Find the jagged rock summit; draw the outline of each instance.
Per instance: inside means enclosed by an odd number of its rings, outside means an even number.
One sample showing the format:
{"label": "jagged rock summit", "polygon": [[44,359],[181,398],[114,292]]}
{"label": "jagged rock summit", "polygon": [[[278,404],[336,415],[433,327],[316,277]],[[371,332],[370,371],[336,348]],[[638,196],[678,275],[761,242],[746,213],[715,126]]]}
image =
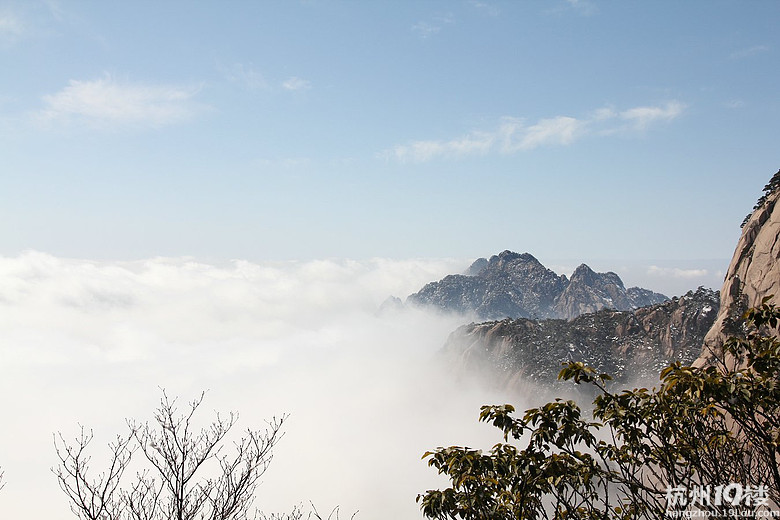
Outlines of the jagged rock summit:
{"label": "jagged rock summit", "polygon": [[571,319],[584,313],[594,312],[605,308],[624,311],[659,303],[669,299],[664,295],[636,287],[626,289],[618,275],[612,272],[597,273],[585,264],[580,265],[569,280],[565,275],[559,275],[544,266],[529,253],[520,254],[507,250],[488,259],[482,258],[475,261],[464,274],[447,276],[441,280],[427,284],[418,292],[409,296],[406,301],[412,304],[435,307],[445,311],[468,313],[473,313],[480,319],[526,318],[541,319],[556,318]]}

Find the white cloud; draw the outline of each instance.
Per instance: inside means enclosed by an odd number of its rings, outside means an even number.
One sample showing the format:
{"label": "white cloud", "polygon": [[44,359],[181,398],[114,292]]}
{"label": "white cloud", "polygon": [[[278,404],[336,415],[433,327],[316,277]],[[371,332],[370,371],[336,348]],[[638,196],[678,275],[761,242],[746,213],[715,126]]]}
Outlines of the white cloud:
{"label": "white cloud", "polygon": [[427,22],[418,22],[412,26],[412,30],[418,34],[421,38],[427,38],[440,32],[442,28],[440,25],[433,25]]}
{"label": "white cloud", "polygon": [[624,120],[631,122],[635,129],[642,130],[652,123],[659,121],[670,121],[678,117],[683,111],[685,107],[682,103],[675,101],[671,101],[662,106],[650,106],[638,107],[626,110],[620,113],[619,117]]}
{"label": "white cloud", "polygon": [[617,117],[618,113],[611,107],[602,107],[592,112],[591,118],[592,121],[602,121],[610,119]]}
{"label": "white cloud", "polygon": [[253,164],[259,168],[270,168],[286,170],[296,170],[311,167],[314,163],[310,158],[304,157],[290,157],[286,158],[263,158],[253,161]]}
{"label": "white cloud", "polygon": [[11,44],[17,41],[25,32],[25,28],[21,19],[14,13],[7,11],[4,12],[0,11],[0,42],[7,44]]}
{"label": "white cloud", "polygon": [[474,133],[461,138],[448,141],[419,141],[406,145],[399,145],[389,152],[384,153],[384,158],[394,158],[403,162],[424,162],[441,156],[452,157],[487,153],[493,146],[495,136],[490,134]]}
{"label": "white cloud", "polygon": [[587,16],[592,14],[596,11],[596,7],[591,1],[587,0],[566,0],[567,4],[574,10],[578,12],[583,15]]}
{"label": "white cloud", "polygon": [[741,99],[733,99],[723,104],[727,108],[733,109],[737,109],[745,107],[746,105],[745,101]]}
{"label": "white cloud", "polygon": [[455,158],[492,153],[510,154],[550,146],[566,146],[589,134],[610,135],[644,130],[652,124],[662,121],[670,121],[678,117],[684,111],[685,105],[676,101],[671,101],[663,105],[637,107],[621,111],[608,107],[595,110],[587,118],[577,118],[569,116],[558,116],[540,119],[536,123],[528,125],[523,119],[512,117],[503,117],[497,129],[490,131],[475,131],[461,138],[449,140],[422,140],[403,145],[398,145],[376,155],[386,160],[393,159],[403,162],[423,162],[439,158]]}
{"label": "white cloud", "polygon": [[470,0],[469,4],[470,3],[474,8],[483,12],[490,16],[494,17],[499,15],[500,11],[498,7],[492,4],[485,2],[477,0]]}
{"label": "white cloud", "polygon": [[254,70],[252,66],[240,63],[236,63],[224,71],[226,79],[232,83],[238,84],[249,90],[265,89],[269,87],[268,83],[265,79],[262,74]]}
{"label": "white cloud", "polygon": [[291,77],[282,83],[283,88],[293,91],[303,90],[307,90],[311,88],[311,84],[309,81],[302,79],[298,77]]}
{"label": "white cloud", "polygon": [[688,279],[708,277],[709,273],[708,269],[687,269],[664,267],[660,267],[652,264],[647,271],[647,275],[658,277],[667,277]]}
{"label": "white cloud", "polygon": [[765,45],[756,45],[751,47],[732,52],[729,56],[730,59],[742,59],[746,58],[769,51],[771,49]]}
{"label": "white cloud", "polygon": [[421,38],[428,38],[439,33],[445,25],[453,24],[455,20],[454,16],[450,13],[436,17],[431,21],[420,21],[412,26],[412,31],[416,32]]}
{"label": "white cloud", "polygon": [[573,12],[583,16],[589,16],[595,13],[597,10],[596,4],[589,0],[565,0],[557,2],[550,2],[551,7],[547,8],[543,12],[550,15],[555,15],[559,16],[571,12]]}
{"label": "white cloud", "polygon": [[[517,147],[522,150],[531,150],[540,146],[555,145],[567,145],[572,143],[583,132],[584,128],[587,123],[571,117],[559,116],[554,118],[544,119],[526,129],[524,134]],[[513,150],[511,147],[509,151]]]}
{"label": "white cloud", "polygon": [[0,13],[0,34],[4,35],[17,36],[23,32],[23,27],[20,19],[11,13]]}
{"label": "white cloud", "polygon": [[158,127],[181,122],[189,119],[204,108],[194,103],[193,99],[198,92],[198,88],[167,85],[152,85],[136,83],[122,83],[107,75],[101,79],[89,81],[71,80],[65,88],[54,94],[43,96],[45,107],[38,115],[41,120],[48,122],[81,122],[98,126],[145,126]]}

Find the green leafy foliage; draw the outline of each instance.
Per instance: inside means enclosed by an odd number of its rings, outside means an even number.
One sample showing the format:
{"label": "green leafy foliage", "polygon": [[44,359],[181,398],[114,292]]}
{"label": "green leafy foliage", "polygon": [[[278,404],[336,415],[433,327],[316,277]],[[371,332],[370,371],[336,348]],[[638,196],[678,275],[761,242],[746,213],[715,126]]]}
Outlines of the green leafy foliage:
{"label": "green leafy foliage", "polygon": [[[501,430],[504,440],[486,452],[465,447],[439,448],[422,456],[429,464],[451,480],[451,486],[443,490],[429,490],[417,498],[425,517],[437,519],[630,519],[656,519],[664,517],[669,505],[666,500],[666,488],[727,485],[734,482],[752,486],[767,486],[772,503],[778,504],[780,485],[780,344],[775,331],[780,318],[780,310],[766,298],[760,306],[745,313],[747,335],[730,339],[711,365],[699,367],[674,363],[661,373],[659,388],[636,388],[613,393],[608,386],[610,378],[581,363],[569,363],[560,372],[559,379],[595,386],[597,392],[588,421],[576,402],[558,400],[527,410],[520,419],[512,405],[482,406],[479,418]],[[748,509],[767,505],[746,505]]]}

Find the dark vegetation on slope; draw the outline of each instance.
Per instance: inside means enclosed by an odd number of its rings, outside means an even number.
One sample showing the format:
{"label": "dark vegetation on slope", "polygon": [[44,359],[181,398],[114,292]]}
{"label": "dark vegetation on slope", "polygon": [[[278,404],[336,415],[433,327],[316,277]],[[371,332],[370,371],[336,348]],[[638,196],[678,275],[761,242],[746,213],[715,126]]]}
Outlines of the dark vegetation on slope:
{"label": "dark vegetation on slope", "polygon": [[743,229],[755,211],[763,206],[767,199],[780,188],[780,170],[777,171],[763,189],[763,193],[754,206],[753,211],[746,216],[740,226]]}
{"label": "dark vegetation on slope", "polygon": [[701,288],[678,298],[632,311],[603,310],[581,315],[571,320],[534,320],[523,318],[464,325],[451,334],[444,348],[444,352],[460,372],[484,371],[495,384],[504,387],[512,387],[526,381],[547,384],[555,382],[562,363],[574,360],[584,362],[598,371],[609,373],[619,380],[655,379],[662,368],[675,361],[689,364],[699,356],[704,337],[718,315],[719,295],[717,291]]}

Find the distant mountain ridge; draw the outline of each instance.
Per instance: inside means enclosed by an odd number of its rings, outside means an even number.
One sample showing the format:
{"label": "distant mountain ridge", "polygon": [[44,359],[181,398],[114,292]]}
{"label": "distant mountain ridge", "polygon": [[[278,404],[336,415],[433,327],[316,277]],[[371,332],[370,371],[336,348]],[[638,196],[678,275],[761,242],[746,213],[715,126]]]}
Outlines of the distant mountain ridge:
{"label": "distant mountain ridge", "polygon": [[569,280],[565,275],[559,275],[544,266],[529,253],[520,254],[507,250],[488,259],[482,258],[476,260],[464,274],[448,275],[439,281],[426,284],[422,289],[407,298],[407,303],[432,307],[451,312],[474,313],[479,319],[490,320],[509,318],[557,319],[571,319],[585,313],[595,312],[605,308],[621,311],[627,311],[669,300],[665,295],[637,287],[626,288],[618,275],[612,272],[597,273],[585,264],[580,265]]}
{"label": "distant mountain ridge", "polygon": [[[522,390],[530,383],[554,384],[562,362],[581,361],[624,382],[638,378],[652,382],[657,381],[659,371],[672,361],[700,366],[710,364],[719,357],[728,338],[745,334],[743,314],[750,307],[759,305],[769,296],[776,305],[780,300],[780,169],[764,188],[764,192],[742,225],[742,231],[720,292],[702,288],[681,297],[626,312],[607,310],[588,312],[567,321],[559,319],[535,320],[525,318],[475,323],[462,326],[451,334],[441,353],[452,362],[457,373],[483,373],[492,386]],[[654,292],[636,288],[620,291],[622,284],[614,273],[594,273],[586,266],[580,266],[569,280],[559,277],[565,288],[555,299],[552,311],[567,315],[610,300],[614,304],[641,305],[642,298],[653,298]],[[448,308],[447,301],[440,296],[457,293],[455,286],[464,280],[457,277],[449,277],[427,285],[409,299]],[[466,273],[477,279],[500,264],[480,258]],[[504,252],[505,264],[521,259],[527,263],[533,263],[533,257]],[[488,310],[495,298],[482,300]],[[538,265],[526,270],[541,272]],[[463,306],[474,302],[464,298]]]}

